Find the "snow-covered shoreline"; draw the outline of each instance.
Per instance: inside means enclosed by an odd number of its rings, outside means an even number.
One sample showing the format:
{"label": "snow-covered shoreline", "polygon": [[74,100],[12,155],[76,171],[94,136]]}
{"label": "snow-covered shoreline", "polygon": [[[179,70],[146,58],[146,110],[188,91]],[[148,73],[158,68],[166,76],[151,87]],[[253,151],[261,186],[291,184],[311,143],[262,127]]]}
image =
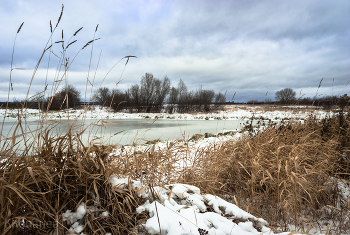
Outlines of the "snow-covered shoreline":
{"label": "snow-covered shoreline", "polygon": [[[171,114],[167,113],[139,113],[113,112],[108,108],[97,106],[90,107],[90,110],[78,109],[71,109],[60,111],[50,111],[46,113],[43,113],[36,109],[8,109],[6,112],[6,119],[17,119],[19,114],[20,114],[22,118],[31,119],[39,119],[44,117],[47,119],[65,119],[69,118],[74,119],[84,118],[89,119],[141,119],[145,118],[156,119],[194,120],[217,120],[223,119],[227,120],[248,119],[253,117],[256,119],[265,119],[278,120],[295,118],[293,119],[305,119],[311,115],[321,119],[327,115],[331,115],[334,113],[321,110],[316,110],[310,111],[307,107],[291,106],[289,108],[293,107],[298,110],[291,111],[287,109],[286,111],[268,111],[256,110],[262,108],[258,106],[245,106],[226,106],[225,111],[218,111],[206,113],[175,113]],[[0,109],[0,118],[3,119],[5,114],[5,109]]]}

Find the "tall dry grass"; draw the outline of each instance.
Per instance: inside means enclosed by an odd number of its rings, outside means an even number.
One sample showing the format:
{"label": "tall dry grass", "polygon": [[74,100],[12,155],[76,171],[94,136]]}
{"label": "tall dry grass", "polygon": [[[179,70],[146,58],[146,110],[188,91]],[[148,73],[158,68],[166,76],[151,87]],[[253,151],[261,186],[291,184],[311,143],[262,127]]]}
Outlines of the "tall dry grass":
{"label": "tall dry grass", "polygon": [[[53,98],[48,101],[48,105],[44,107],[44,100],[46,96],[54,97],[59,87],[64,83],[66,87],[69,83],[67,74],[72,64],[79,53],[97,40],[95,37],[83,45],[71,60],[65,56],[68,48],[73,44],[77,44],[77,40],[71,40],[82,30],[81,26],[66,42],[62,29],[62,40],[55,42],[51,40],[61,20],[64,10],[63,6],[56,24],[54,28],[50,20],[50,36],[36,65],[29,83],[26,98],[21,102],[17,120],[12,127],[12,134],[3,133],[9,107],[10,95],[13,91],[12,82],[12,65],[14,56],[16,39],[23,25],[23,22],[17,31],[13,49],[9,84],[8,99],[5,109],[0,135],[0,234],[66,234],[72,223],[62,218],[62,214],[68,210],[75,210],[83,202],[86,208],[93,208],[92,211],[88,211],[80,223],[85,225],[84,230],[85,234],[128,234],[134,233],[129,229],[139,225],[146,215],[142,214],[136,214],[135,209],[141,203],[136,193],[129,188],[120,191],[110,183],[110,177],[113,173],[108,167],[106,158],[109,147],[94,144],[91,140],[89,146],[85,146],[80,137],[83,132],[88,131],[92,133],[84,124],[77,126],[68,117],[69,131],[60,135],[54,135],[52,131],[59,120],[47,120],[47,114]],[[48,75],[42,91],[33,96],[29,96],[31,87],[44,57],[48,56],[47,71],[51,66],[51,54],[58,56],[58,62],[50,91]],[[35,129],[28,128],[26,118],[23,114],[29,102],[33,101],[38,100],[38,106],[42,111],[39,115],[39,123]],[[90,101],[84,104],[85,116],[89,113],[89,106],[95,97],[90,97]],[[86,83],[93,89],[95,76],[92,80],[89,76]],[[54,48],[58,44],[61,48],[59,53],[54,53]],[[117,62],[127,58],[125,66],[133,56],[126,56]],[[100,216],[103,211],[108,211],[109,217]],[[103,125],[97,125],[103,132]],[[102,143],[103,139],[94,141]],[[68,100],[68,93],[64,99]]]}
{"label": "tall dry grass", "polygon": [[[348,202],[339,204],[337,192],[337,185],[330,177],[344,178],[348,180],[349,164],[348,144],[343,144],[345,140],[349,141],[349,134],[342,135],[339,123],[339,119],[329,119],[322,122],[314,120],[309,120],[304,124],[292,124],[282,125],[277,128],[270,128],[252,138],[244,139],[238,142],[224,145],[221,150],[224,158],[228,150],[230,157],[225,161],[221,158],[219,162],[225,162],[224,170],[217,173],[219,178],[229,179],[223,189],[234,194],[242,200],[248,197],[249,201],[242,201],[240,205],[250,212],[286,228],[292,223],[298,228],[303,228],[305,223],[309,221],[313,222],[321,220],[348,220],[350,215]],[[332,210],[330,214],[321,211],[327,206],[344,209],[347,213],[347,218],[335,217],[337,210]],[[339,228],[333,227],[334,231],[340,231]],[[349,116],[347,116],[347,129],[349,121]]]}
{"label": "tall dry grass", "polygon": [[[84,230],[85,234],[104,234],[108,232],[114,234],[126,234],[131,233],[130,228],[136,227],[143,219],[147,218],[145,214],[137,214],[134,209],[141,204],[141,199],[129,188],[120,191],[110,183],[110,177],[113,172],[106,166],[106,148],[95,146],[86,147],[80,144],[78,140],[68,134],[53,139],[48,132],[42,137],[44,141],[42,147],[36,154],[19,157],[12,156],[2,159],[0,166],[0,206],[1,210],[0,217],[0,230],[2,234],[65,234],[71,226],[70,221],[63,221],[62,214],[68,210],[75,210],[84,201],[86,208],[94,207],[93,211],[87,212],[82,221],[85,225]],[[109,215],[105,217],[100,216],[103,211],[108,211]]]}
{"label": "tall dry grass", "polygon": [[248,212],[265,219],[270,222],[272,228],[281,228],[285,230],[292,228],[302,230],[309,227],[320,228],[324,227],[324,223],[329,223],[332,234],[337,234],[350,232],[350,199],[341,197],[339,185],[340,180],[349,185],[350,176],[350,118],[349,114],[340,113],[336,116],[319,121],[311,118],[304,123],[292,122],[278,126],[272,126],[252,137],[247,136],[237,141],[228,141],[219,146],[212,146],[195,154],[198,158],[196,164],[184,170],[184,182],[196,185],[204,191],[210,193],[220,195],[237,204]]}
{"label": "tall dry grass", "polygon": [[221,196],[234,203],[250,213],[269,221],[271,228],[277,231],[294,229],[306,232],[310,229],[324,229],[329,223],[329,234],[338,234],[350,232],[350,198],[342,198],[340,181],[350,186],[350,115],[341,112],[336,115],[322,120],[310,118],[303,123],[291,121],[287,124],[282,124],[278,126],[270,126],[264,131],[252,136],[246,135],[237,141],[229,141],[210,145],[196,149],[186,146],[173,145],[169,142],[167,148],[157,149],[154,145],[143,152],[132,151],[121,156],[111,155],[111,167],[115,173],[132,177],[143,181],[144,185],[161,185],[181,182],[198,186],[203,193],[209,193]]}
{"label": "tall dry grass", "polygon": [[[182,146],[169,142],[165,149],[157,149],[154,145],[143,152],[134,151],[115,154],[112,146],[95,145],[92,143],[86,146],[80,140],[81,133],[87,129],[83,126],[77,128],[81,130],[73,132],[71,127],[68,132],[56,137],[50,134],[51,126],[43,113],[41,117],[41,124],[35,131],[26,132],[25,122],[20,115],[15,127],[18,131],[8,138],[4,138],[1,130],[0,171],[0,230],[2,234],[65,234],[71,225],[69,221],[63,221],[62,214],[67,210],[74,210],[83,201],[87,207],[96,207],[93,211],[87,213],[83,219],[84,227],[83,232],[89,234],[104,234],[108,232],[115,234],[132,234],[131,228],[136,228],[147,218],[147,214],[135,214],[135,208],[144,203],[131,188],[119,190],[111,185],[109,177],[113,174],[140,180],[145,186],[161,185],[178,182],[196,185],[205,193],[219,195],[236,204],[247,211],[270,222],[271,228],[286,230],[292,225],[299,230],[307,230],[308,226],[323,227],[325,222],[329,223],[330,233],[335,234],[350,232],[350,202],[339,198],[339,180],[349,183],[350,166],[349,168],[350,116],[342,111],[338,115],[320,121],[311,118],[304,123],[298,123],[290,120],[288,124],[268,127],[265,131],[252,136],[248,135],[236,141],[213,144],[195,150],[188,145]],[[65,63],[59,77],[55,77],[51,94],[54,95],[61,81],[66,82],[66,74],[71,64]],[[47,44],[34,72],[31,83],[45,52],[50,50],[51,46]],[[108,217],[98,216],[104,211],[110,212]],[[63,8],[55,28],[50,29],[54,32],[62,16]],[[94,39],[84,45],[82,49],[93,43]],[[74,41],[66,43],[66,50]],[[34,136],[33,140],[28,140],[27,136]],[[65,61],[64,54],[59,63]],[[9,93],[12,88],[10,80]],[[21,106],[25,108],[26,100]],[[78,29],[74,36],[82,29]],[[24,148],[19,147],[22,142]],[[47,90],[46,85],[43,94]]]}

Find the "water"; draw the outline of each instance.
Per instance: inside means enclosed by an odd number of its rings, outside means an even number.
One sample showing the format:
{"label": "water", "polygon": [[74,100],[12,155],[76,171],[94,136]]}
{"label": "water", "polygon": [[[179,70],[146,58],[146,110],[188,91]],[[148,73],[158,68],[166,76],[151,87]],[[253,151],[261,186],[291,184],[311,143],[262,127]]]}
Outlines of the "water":
{"label": "water", "polygon": [[[195,134],[213,133],[214,134],[227,131],[236,130],[242,127],[244,121],[240,120],[188,120],[160,119],[156,120],[152,119],[128,119],[108,120],[108,122],[102,122],[101,120],[93,119],[86,119],[83,124],[82,120],[70,121],[61,119],[54,122],[50,122],[52,126],[51,135],[59,135],[67,133],[69,127],[73,126],[72,133],[79,133],[87,127],[81,136],[84,143],[86,144],[92,141],[103,144],[118,144],[123,145],[135,143],[141,144],[147,141],[156,139],[167,140],[171,139],[188,138]],[[21,124],[25,132],[34,132],[27,135],[26,138],[33,138],[37,132],[35,130],[42,130],[39,125],[39,121],[31,120]],[[17,124],[17,120],[6,120],[4,126],[3,135],[8,137],[12,135]],[[19,125],[16,132],[17,135],[22,133]],[[45,125],[44,128],[48,126],[49,125]]]}

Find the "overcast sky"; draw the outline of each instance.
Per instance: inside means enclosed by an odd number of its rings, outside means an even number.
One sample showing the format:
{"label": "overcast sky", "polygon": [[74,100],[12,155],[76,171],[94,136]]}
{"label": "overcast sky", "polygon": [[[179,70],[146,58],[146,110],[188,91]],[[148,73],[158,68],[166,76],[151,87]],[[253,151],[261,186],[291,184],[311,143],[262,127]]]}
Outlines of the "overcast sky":
{"label": "overcast sky", "polygon": [[[62,18],[52,38],[52,42],[61,40],[63,28],[65,46],[74,39],[78,40],[68,48],[65,55],[71,61],[79,53],[71,65],[66,80],[85,94],[88,76],[95,88],[102,86],[124,90],[138,82],[145,73],[151,73],[158,78],[169,77],[173,86],[177,86],[179,79],[183,80],[191,91],[201,86],[205,89],[212,89],[216,92],[227,92],[227,100],[231,100],[236,91],[235,102],[244,102],[254,99],[262,101],[266,98],[274,100],[275,92],[286,87],[296,90],[297,94],[312,97],[316,95],[341,95],[350,92],[350,55],[350,0],[344,0],[275,0],[257,0],[237,1],[211,0],[201,1],[197,0],[131,1],[124,0],[96,1],[86,1],[13,0],[0,2],[0,101],[6,101],[8,96],[12,49],[17,31],[22,22],[25,22],[17,37],[13,60],[13,68],[12,77],[13,90],[10,94],[10,99],[23,100],[31,83],[29,96],[43,91],[47,81],[49,92],[54,81],[62,75],[57,73],[59,61],[55,55],[62,56],[62,44],[56,44],[45,54],[33,79],[33,72],[37,62],[50,39],[50,19],[54,28],[60,15],[63,2],[64,8]],[[129,55],[138,56],[130,59],[122,74],[126,59],[118,63],[106,77],[107,72],[121,59]],[[100,39],[83,50],[78,52],[87,42],[93,39],[97,24],[99,24],[95,37]],[[70,38],[79,27],[84,27],[75,37]],[[318,93],[317,89],[321,78],[324,78]],[[90,58],[91,67],[88,75]],[[92,90],[89,83],[88,91]]]}

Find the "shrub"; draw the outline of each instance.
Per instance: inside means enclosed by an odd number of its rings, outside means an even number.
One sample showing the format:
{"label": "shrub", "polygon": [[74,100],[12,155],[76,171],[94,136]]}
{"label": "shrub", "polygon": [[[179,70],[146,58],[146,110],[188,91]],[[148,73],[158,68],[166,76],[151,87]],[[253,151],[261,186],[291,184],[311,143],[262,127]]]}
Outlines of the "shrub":
{"label": "shrub", "polygon": [[203,138],[203,135],[201,134],[194,134],[190,139],[190,141],[197,141],[202,138]]}
{"label": "shrub", "polygon": [[204,136],[204,138],[215,137],[215,135],[211,133],[205,133]]}

